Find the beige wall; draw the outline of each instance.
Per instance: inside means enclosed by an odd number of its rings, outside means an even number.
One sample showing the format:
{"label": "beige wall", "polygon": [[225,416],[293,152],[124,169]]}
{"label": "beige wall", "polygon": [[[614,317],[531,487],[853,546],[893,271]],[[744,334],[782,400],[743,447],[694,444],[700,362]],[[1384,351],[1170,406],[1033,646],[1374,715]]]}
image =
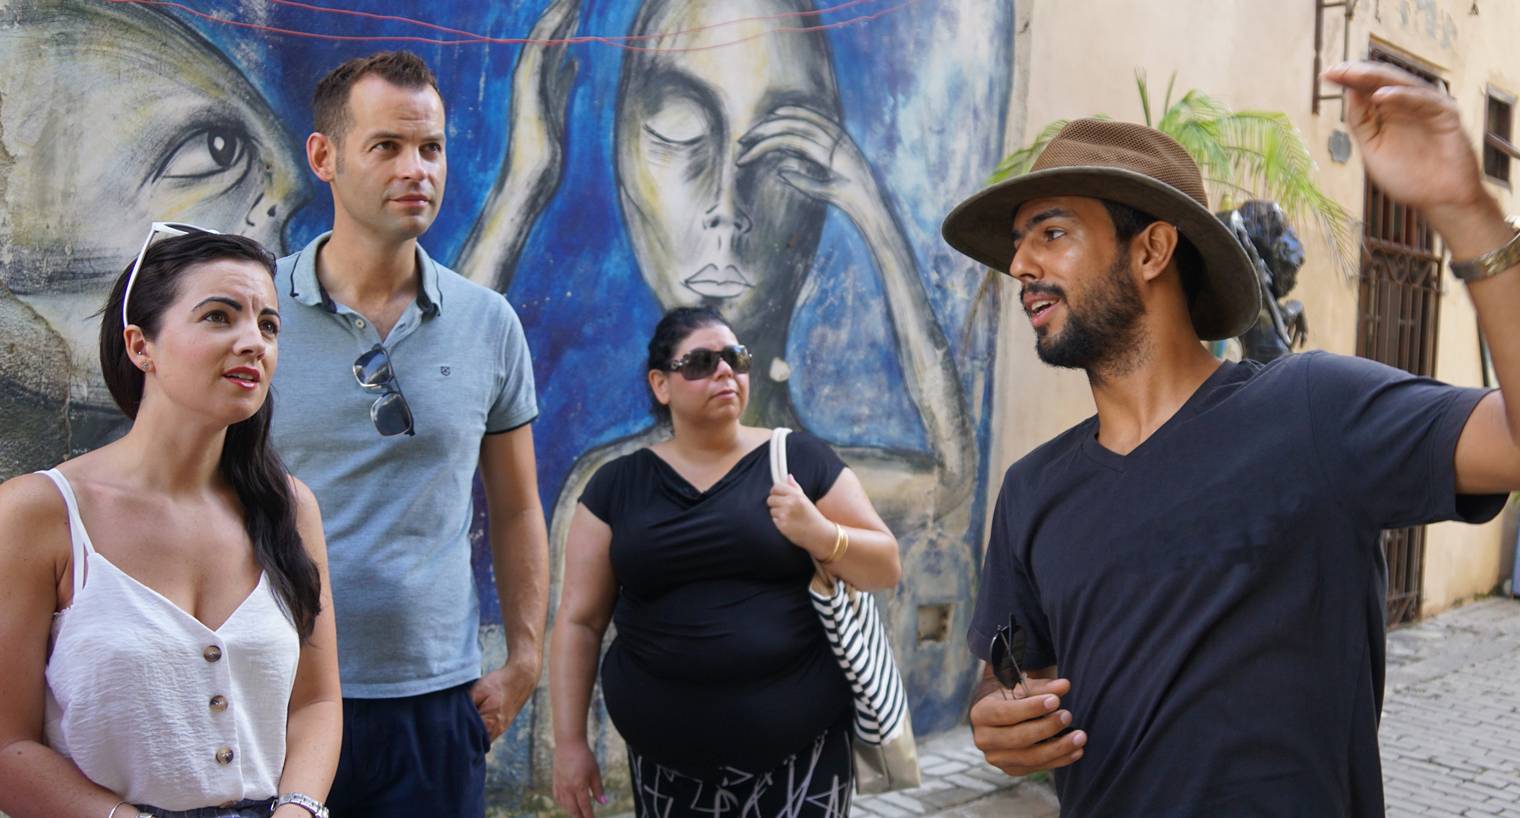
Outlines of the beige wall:
{"label": "beige wall", "polygon": [[[1133,76],[1137,68],[1148,73],[1156,114],[1173,71],[1177,94],[1195,87],[1236,108],[1284,111],[1303,133],[1319,166],[1321,185],[1360,220],[1364,179],[1358,156],[1341,165],[1330,160],[1327,145],[1332,131],[1343,128],[1338,101],[1325,101],[1317,117],[1310,110],[1315,24],[1312,1],[1168,0],[1161,15],[1151,3],[1086,0],[1033,0],[1019,3],[1021,101],[1026,123],[1009,136],[1015,145],[1053,119],[1100,113],[1137,121],[1141,114]],[[1479,0],[1473,16],[1473,0],[1361,0],[1350,26],[1350,57],[1363,57],[1374,39],[1436,67],[1458,100],[1476,145],[1482,125],[1487,84],[1520,94],[1520,53],[1503,33],[1520,31],[1520,9],[1514,3]],[[1032,354],[1033,337],[1026,321],[1010,320],[999,353],[998,427],[993,467],[995,475],[1025,452],[1094,411],[1084,377],[1043,366]],[[1423,612],[1429,614],[1464,598],[1491,591],[1508,572],[1510,547],[1498,521],[1484,526],[1438,525],[1428,531]],[[1332,266],[1328,248],[1317,231],[1299,226],[1309,258],[1294,295],[1306,304],[1312,347],[1349,354],[1355,351],[1357,292],[1355,281]],[[1465,292],[1447,272],[1440,317],[1437,376],[1454,384],[1481,384],[1475,316]],[[1322,54],[1326,65],[1340,60],[1345,19],[1339,9],[1326,10]],[[1002,292],[1009,315],[1017,315],[1016,287],[1005,279]],[[1520,209],[1507,188],[1490,186],[1511,213]]]}

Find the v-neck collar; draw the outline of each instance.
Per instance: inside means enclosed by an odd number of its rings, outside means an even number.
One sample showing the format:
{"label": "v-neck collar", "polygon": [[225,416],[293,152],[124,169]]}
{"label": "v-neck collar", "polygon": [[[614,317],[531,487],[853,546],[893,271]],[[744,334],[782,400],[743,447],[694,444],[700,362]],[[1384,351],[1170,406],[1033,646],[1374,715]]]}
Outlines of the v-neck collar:
{"label": "v-neck collar", "polygon": [[93,549],[88,559],[99,559],[109,568],[121,576],[129,583],[143,590],[182,617],[197,624],[210,634],[220,636],[222,631],[246,608],[265,585],[267,580],[267,572],[261,570],[259,578],[255,586],[219,625],[212,627],[155,589],[130,574]]}
{"label": "v-neck collar", "polygon": [[767,440],[745,454],[719,478],[705,489],[699,489],[674,466],[654,451],[653,447],[646,447],[642,450],[655,461],[657,470],[661,471],[681,494],[695,500],[707,497],[728,483],[750,462],[762,452],[768,451],[771,440]]}
{"label": "v-neck collar", "polygon": [[1081,447],[1084,454],[1097,463],[1115,471],[1124,471],[1127,464],[1138,462],[1145,452],[1156,446],[1155,442],[1173,434],[1176,428],[1182,425],[1196,414],[1204,400],[1221,385],[1227,382],[1239,365],[1227,360],[1222,362],[1168,419],[1127,454],[1120,454],[1105,447],[1098,441],[1099,421],[1096,415],[1092,416],[1087,423],[1088,428],[1082,437]]}

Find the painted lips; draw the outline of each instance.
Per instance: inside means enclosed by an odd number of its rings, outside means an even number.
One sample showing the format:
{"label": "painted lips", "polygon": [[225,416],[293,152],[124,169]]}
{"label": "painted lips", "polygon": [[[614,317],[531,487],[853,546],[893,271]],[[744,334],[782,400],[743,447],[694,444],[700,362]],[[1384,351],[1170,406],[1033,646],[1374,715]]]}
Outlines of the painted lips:
{"label": "painted lips", "polygon": [[735,265],[726,265],[720,269],[716,264],[708,264],[682,282],[685,286],[704,297],[725,299],[736,297],[754,286]]}

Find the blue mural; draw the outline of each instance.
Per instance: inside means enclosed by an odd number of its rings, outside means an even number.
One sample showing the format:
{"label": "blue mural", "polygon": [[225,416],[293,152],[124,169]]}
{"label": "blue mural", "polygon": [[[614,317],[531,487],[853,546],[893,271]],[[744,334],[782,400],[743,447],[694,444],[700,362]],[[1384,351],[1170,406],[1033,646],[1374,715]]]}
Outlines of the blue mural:
{"label": "blue mural", "polygon": [[[980,555],[995,314],[971,323],[970,308],[982,275],[938,241],[938,221],[999,159],[1012,88],[1011,0],[646,0],[405,3],[345,0],[340,8],[278,0],[165,3],[106,0],[11,0],[0,15],[0,413],[26,433],[0,442],[0,476],[44,466],[107,440],[121,428],[95,370],[93,313],[151,219],[171,219],[248,233],[281,250],[299,247],[331,223],[331,201],[305,168],[300,146],[311,128],[309,96],[318,76],[341,60],[385,48],[412,48],[435,68],[448,109],[450,174],[440,218],[422,241],[436,258],[505,293],[521,315],[533,353],[542,413],[534,428],[544,503],[557,539],[583,482],[602,461],[654,439],[642,369],[646,336],[665,307],[702,301],[720,306],[757,359],[746,423],[809,429],[832,443],[857,472],[904,546],[904,586],[883,598],[907,679],[918,733],[945,728],[962,718],[973,667],[961,641]],[[510,812],[538,809],[525,782],[547,782],[548,721],[541,695],[494,753],[494,785]],[[486,624],[500,623],[483,544],[476,563]]]}

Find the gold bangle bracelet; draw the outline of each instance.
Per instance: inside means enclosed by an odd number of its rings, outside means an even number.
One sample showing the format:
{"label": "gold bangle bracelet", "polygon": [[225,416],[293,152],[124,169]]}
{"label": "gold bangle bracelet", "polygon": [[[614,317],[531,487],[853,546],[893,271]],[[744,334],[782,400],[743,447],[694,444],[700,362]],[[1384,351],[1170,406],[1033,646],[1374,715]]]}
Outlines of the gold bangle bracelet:
{"label": "gold bangle bracelet", "polygon": [[847,531],[839,524],[835,522],[836,532],[836,537],[834,546],[832,552],[827,558],[820,560],[820,564],[830,564],[841,558],[848,547],[849,543],[849,539]]}

